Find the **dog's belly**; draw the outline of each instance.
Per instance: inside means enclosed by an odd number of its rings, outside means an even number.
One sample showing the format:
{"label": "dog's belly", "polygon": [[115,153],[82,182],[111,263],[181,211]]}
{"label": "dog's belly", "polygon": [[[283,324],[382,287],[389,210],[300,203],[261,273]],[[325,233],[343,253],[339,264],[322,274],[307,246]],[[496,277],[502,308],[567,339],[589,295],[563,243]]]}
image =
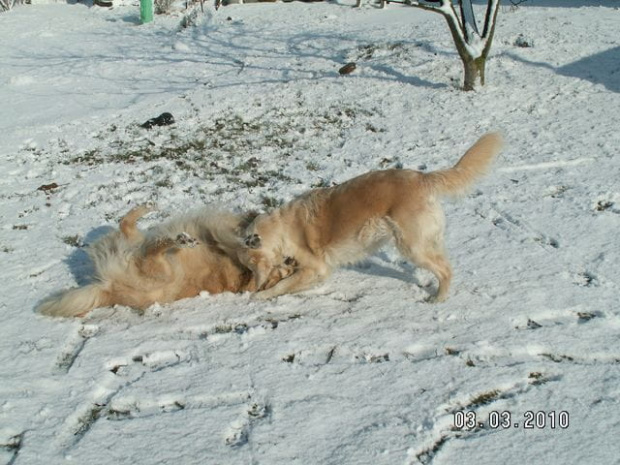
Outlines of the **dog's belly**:
{"label": "dog's belly", "polygon": [[385,218],[373,218],[368,220],[358,229],[345,239],[326,247],[325,254],[325,260],[331,268],[355,263],[361,261],[369,255],[375,252],[388,242],[389,238],[393,235],[389,219]]}

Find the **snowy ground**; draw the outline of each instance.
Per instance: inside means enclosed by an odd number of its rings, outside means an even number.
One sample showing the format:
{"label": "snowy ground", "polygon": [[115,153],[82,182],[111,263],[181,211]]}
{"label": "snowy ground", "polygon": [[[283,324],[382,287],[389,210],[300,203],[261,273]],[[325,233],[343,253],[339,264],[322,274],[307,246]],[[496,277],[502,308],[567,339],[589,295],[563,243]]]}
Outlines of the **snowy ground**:
{"label": "snowy ground", "polygon": [[[462,70],[442,17],[402,6],[350,8],[354,2],[235,5],[213,11],[211,3],[196,25],[182,30],[180,15],[158,16],[153,24],[139,26],[137,5],[108,9],[62,4],[24,6],[0,15],[0,217],[1,297],[0,304],[0,462],[10,464],[416,464],[620,464],[620,247],[620,46],[618,1],[533,0],[517,8],[502,6],[485,88],[471,94],[458,91]],[[274,206],[314,186],[330,185],[366,171],[399,165],[429,170],[451,165],[483,132],[504,130],[509,144],[490,175],[467,198],[446,205],[448,247],[456,273],[450,299],[441,305],[423,303],[434,280],[427,273],[411,268],[389,249],[360,265],[338,271],[327,283],[310,293],[257,303],[245,295],[202,296],[137,314],[126,308],[101,309],[82,321],[52,320],[33,313],[36,303],[53,291],[83,283],[89,268],[83,247],[103,232],[134,204],[154,199],[162,209],[144,225],[209,202],[239,210]],[[174,114],[176,125],[146,131],[139,124],[167,110]],[[454,412],[475,413],[482,427],[458,430]],[[338,76],[339,67],[355,60],[359,69],[347,77]],[[511,414],[509,428],[489,424],[497,415]]]}

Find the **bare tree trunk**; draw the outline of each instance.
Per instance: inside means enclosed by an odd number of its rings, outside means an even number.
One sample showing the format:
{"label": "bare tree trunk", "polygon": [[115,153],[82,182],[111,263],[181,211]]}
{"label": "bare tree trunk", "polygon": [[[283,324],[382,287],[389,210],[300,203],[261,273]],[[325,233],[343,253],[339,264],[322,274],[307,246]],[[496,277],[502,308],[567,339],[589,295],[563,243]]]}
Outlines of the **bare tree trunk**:
{"label": "bare tree trunk", "polygon": [[464,81],[463,90],[468,91],[474,90],[478,81],[482,87],[485,83],[485,73],[486,57],[480,57],[476,59],[468,59],[463,62],[464,68]]}
{"label": "bare tree trunk", "polygon": [[464,79],[463,90],[468,91],[474,90],[478,81],[481,85],[485,85],[485,72],[486,60],[489,54],[495,30],[496,21],[499,8],[499,0],[487,0],[487,7],[482,35],[479,33],[470,0],[459,0],[460,10],[460,18],[455,9],[451,0],[409,0],[409,5],[442,14],[446,20],[459,55],[463,63],[464,69]]}
{"label": "bare tree trunk", "polygon": [[14,5],[18,4],[25,3],[24,0],[0,0],[0,12],[7,11],[11,10],[12,9]]}

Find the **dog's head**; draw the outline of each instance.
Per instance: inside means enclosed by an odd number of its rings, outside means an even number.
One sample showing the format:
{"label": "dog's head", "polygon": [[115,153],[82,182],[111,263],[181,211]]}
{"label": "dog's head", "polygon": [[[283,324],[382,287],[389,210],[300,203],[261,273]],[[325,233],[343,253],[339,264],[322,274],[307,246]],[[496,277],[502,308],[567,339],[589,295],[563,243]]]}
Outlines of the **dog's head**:
{"label": "dog's head", "polygon": [[252,271],[255,279],[257,289],[262,289],[269,277],[273,269],[284,261],[278,239],[278,228],[270,219],[267,215],[261,215],[254,220],[254,222],[247,227],[242,235],[242,243],[237,254],[240,262]]}

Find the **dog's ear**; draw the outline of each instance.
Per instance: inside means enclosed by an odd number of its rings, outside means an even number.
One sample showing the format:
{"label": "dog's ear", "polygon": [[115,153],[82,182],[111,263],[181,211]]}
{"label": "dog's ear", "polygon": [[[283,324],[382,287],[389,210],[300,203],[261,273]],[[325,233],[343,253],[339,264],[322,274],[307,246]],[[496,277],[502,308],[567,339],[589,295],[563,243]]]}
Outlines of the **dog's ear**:
{"label": "dog's ear", "polygon": [[245,238],[244,243],[245,247],[252,249],[257,249],[261,247],[261,240],[260,236],[256,234],[251,234],[253,235],[250,235]]}

